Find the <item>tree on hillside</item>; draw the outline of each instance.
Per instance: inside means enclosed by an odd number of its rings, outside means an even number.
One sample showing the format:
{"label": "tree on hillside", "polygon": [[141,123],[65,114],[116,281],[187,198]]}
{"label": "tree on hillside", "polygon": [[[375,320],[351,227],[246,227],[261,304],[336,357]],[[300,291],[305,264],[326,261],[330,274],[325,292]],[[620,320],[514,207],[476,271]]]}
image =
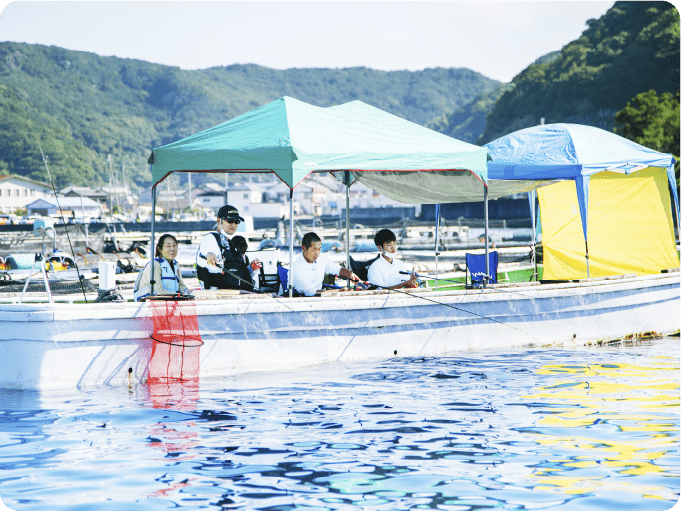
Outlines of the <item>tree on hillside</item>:
{"label": "tree on hillside", "polygon": [[589,125],[611,130],[615,124],[614,113],[623,108],[630,99],[639,93],[652,89],[662,92],[674,93],[679,88],[679,50],[680,30],[678,10],[669,2],[620,1],[615,3],[600,19],[587,21],[587,28],[580,37],[564,46],[557,57],[532,64],[513,79],[515,87],[500,98],[488,116],[486,130],[478,143],[485,143],[511,132],[537,124],[544,118],[547,123],[569,122]]}
{"label": "tree on hillside", "polygon": [[[663,93],[659,97],[655,90],[649,90],[638,94],[621,110],[615,116],[616,126],[613,131],[617,134],[642,145],[663,153],[670,153],[679,159],[680,101],[679,90],[675,94]],[[677,183],[679,179],[679,164],[677,161],[676,168]]]}

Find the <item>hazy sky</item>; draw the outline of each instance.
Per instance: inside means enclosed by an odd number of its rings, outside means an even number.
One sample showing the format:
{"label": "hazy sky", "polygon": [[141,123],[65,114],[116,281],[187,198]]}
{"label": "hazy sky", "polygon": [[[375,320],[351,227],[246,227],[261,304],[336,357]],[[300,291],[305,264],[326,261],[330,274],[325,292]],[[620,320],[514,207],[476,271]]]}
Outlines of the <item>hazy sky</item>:
{"label": "hazy sky", "polygon": [[352,1],[335,2],[319,1],[256,1],[108,2],[14,1],[0,0],[0,40],[42,44],[176,66],[185,69],[202,69],[239,63],[253,63],[277,69],[312,67],[338,68],[360,66],[383,70],[419,70],[431,67],[465,67],[502,81],[509,81],[537,58],[574,40],[585,30],[587,19],[601,17],[614,2],[590,1],[459,1],[384,1],[374,2]]}

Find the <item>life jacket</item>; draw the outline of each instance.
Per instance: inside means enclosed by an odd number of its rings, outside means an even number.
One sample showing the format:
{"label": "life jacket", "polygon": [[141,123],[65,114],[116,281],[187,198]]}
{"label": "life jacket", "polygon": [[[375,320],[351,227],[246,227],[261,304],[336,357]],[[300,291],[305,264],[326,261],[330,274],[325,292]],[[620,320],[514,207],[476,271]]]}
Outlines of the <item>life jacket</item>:
{"label": "life jacket", "polygon": [[[230,243],[225,248],[221,242],[221,237],[217,232],[212,232],[221,251],[223,262],[223,269],[224,273],[213,273],[201,266],[197,265],[197,277],[202,282],[204,290],[213,287],[220,289],[236,289],[253,290],[254,287],[250,272],[240,251]],[[200,253],[198,257],[203,257]]]}
{"label": "life jacket", "polygon": [[[172,265],[165,258],[155,258],[154,262],[159,264],[161,271],[161,282],[155,282],[154,289],[156,295],[160,285],[165,292],[174,294],[179,291],[179,266],[176,262]],[[135,283],[133,295],[135,301],[139,301],[151,294],[151,284],[139,289],[141,278],[147,268],[146,267],[139,273]],[[155,278],[152,274],[150,281]],[[151,263],[147,263],[148,267]]]}

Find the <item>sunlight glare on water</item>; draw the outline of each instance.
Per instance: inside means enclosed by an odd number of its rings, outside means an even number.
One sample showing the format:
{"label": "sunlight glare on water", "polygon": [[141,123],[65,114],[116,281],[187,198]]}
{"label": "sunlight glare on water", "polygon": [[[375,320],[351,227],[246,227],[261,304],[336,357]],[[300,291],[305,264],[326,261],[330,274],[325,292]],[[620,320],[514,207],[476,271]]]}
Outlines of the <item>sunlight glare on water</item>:
{"label": "sunlight glare on water", "polygon": [[129,387],[102,387],[53,392],[0,391],[0,498],[11,510],[46,510],[267,509],[431,509],[456,510],[516,509],[605,510],[669,510],[679,498],[679,337],[601,347],[479,351],[432,358],[402,358],[321,365],[294,371],[252,374],[192,383],[157,382]]}

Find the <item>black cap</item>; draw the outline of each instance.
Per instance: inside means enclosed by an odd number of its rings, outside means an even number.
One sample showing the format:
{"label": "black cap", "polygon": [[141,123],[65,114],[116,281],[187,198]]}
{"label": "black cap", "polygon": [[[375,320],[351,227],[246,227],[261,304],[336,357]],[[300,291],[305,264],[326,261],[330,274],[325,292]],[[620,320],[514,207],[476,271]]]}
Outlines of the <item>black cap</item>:
{"label": "black cap", "polygon": [[238,220],[242,222],[245,220],[239,215],[238,210],[234,207],[229,205],[225,205],[219,209],[217,217],[220,218],[230,220]]}

